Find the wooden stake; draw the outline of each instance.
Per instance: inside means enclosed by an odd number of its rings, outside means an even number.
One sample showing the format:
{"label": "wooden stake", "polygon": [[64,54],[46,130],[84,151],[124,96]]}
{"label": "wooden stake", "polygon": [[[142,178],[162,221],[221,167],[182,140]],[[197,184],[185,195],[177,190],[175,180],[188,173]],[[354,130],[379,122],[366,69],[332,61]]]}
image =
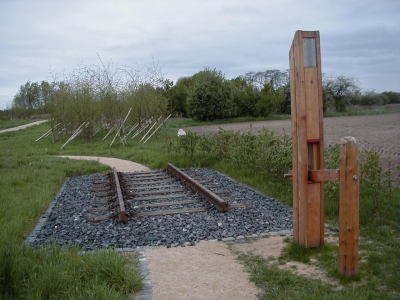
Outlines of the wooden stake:
{"label": "wooden stake", "polygon": [[36,138],[35,143],[44,137],[48,136],[52,131],[53,130],[57,128],[60,124],[59,122],[54,128],[52,128],[49,130],[44,134],[37,139]]}
{"label": "wooden stake", "polygon": [[137,131],[136,132],[132,137],[131,139],[135,138],[137,136],[150,125],[152,118],[151,118],[147,120],[143,126],[142,124],[142,127]]}
{"label": "wooden stake", "polygon": [[102,140],[103,142],[111,132],[115,129],[116,125],[113,125],[109,131],[104,137]]}
{"label": "wooden stake", "polygon": [[[81,125],[62,146],[60,149],[62,149],[71,141],[76,137],[82,132],[84,127],[83,126],[87,123],[85,122],[84,121]],[[87,124],[89,124],[88,122]]]}
{"label": "wooden stake", "polygon": [[340,158],[340,197],[339,220],[339,265],[338,267],[339,273],[347,277],[352,277],[358,274],[358,253],[359,231],[359,148],[356,139],[352,137],[346,137],[341,139]]}
{"label": "wooden stake", "polygon": [[115,135],[113,140],[112,141],[110,145],[111,146],[115,140],[117,136],[117,134],[120,138],[121,139],[120,135],[119,134],[120,131],[127,119],[132,109],[133,108],[130,108],[126,116],[121,125],[117,131],[116,135]]}
{"label": "wooden stake", "polygon": [[171,113],[157,128],[143,143],[144,145],[154,134],[155,133],[156,133],[161,126],[171,117]]}
{"label": "wooden stake", "polygon": [[149,130],[145,133],[140,141],[141,142],[148,134],[159,121],[160,120],[162,116],[160,116],[154,123]]}

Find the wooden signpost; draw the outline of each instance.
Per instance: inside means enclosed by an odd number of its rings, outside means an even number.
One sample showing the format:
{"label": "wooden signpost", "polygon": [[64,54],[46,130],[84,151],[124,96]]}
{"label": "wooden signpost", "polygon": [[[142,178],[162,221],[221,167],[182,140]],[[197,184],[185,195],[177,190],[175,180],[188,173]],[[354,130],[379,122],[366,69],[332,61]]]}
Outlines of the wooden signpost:
{"label": "wooden signpost", "polygon": [[294,201],[293,205],[294,213],[293,233],[294,241],[304,247],[316,247],[322,245],[324,240],[324,197],[323,182],[310,180],[308,170],[320,170],[324,169],[323,136],[323,112],[319,36],[319,32],[297,31],[295,35],[289,55],[290,61],[291,110],[292,116],[293,169],[293,195]]}
{"label": "wooden signpost", "polygon": [[320,39],[318,31],[296,31],[289,54],[290,68],[291,103],[292,125],[293,161],[293,170],[284,176],[293,178],[293,241],[306,248],[322,246],[324,242],[324,181],[335,181],[340,182],[340,222],[339,245],[339,272],[347,277],[355,276],[358,271],[358,242],[359,188],[358,145],[355,139],[351,137],[343,138],[341,142],[341,162],[340,169],[334,170],[324,170],[323,114]]}

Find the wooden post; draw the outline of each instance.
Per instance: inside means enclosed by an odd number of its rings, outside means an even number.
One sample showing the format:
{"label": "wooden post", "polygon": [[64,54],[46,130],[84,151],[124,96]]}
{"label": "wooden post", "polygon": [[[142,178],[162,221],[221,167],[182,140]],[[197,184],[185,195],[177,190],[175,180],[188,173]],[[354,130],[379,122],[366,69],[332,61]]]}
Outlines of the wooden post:
{"label": "wooden post", "polygon": [[293,223],[293,240],[304,247],[316,247],[322,245],[324,240],[324,197],[323,182],[310,180],[308,170],[320,170],[324,168],[324,157],[322,87],[320,51],[320,40],[318,31],[296,31],[289,54],[290,68],[291,103],[292,125],[293,159],[293,212],[294,216]]}
{"label": "wooden post", "polygon": [[339,273],[347,277],[351,277],[357,275],[358,271],[358,252],[359,230],[359,149],[356,139],[352,137],[346,137],[341,139],[340,158],[340,196],[339,219]]}

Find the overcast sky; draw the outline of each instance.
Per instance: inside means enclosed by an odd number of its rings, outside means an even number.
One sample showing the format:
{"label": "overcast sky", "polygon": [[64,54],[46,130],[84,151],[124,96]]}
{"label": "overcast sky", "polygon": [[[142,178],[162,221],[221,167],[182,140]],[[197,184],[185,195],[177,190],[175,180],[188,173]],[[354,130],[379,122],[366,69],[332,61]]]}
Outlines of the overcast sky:
{"label": "overcast sky", "polygon": [[374,90],[378,92],[389,91],[400,92],[400,0],[316,1],[254,0],[197,0],[155,1],[151,0],[107,1],[38,0],[34,1],[0,0],[0,110],[9,107],[20,86],[28,81],[52,81],[51,70],[53,74],[69,74],[80,64],[100,64],[97,54],[106,62],[111,60],[121,66],[143,66],[151,64],[153,59],[161,65],[166,76],[175,82],[179,77],[190,76],[208,67],[219,70],[229,79],[246,73],[274,69],[285,70],[289,68],[288,54],[296,30],[320,31],[321,42],[322,74],[335,77],[341,75],[355,77],[364,91]]}

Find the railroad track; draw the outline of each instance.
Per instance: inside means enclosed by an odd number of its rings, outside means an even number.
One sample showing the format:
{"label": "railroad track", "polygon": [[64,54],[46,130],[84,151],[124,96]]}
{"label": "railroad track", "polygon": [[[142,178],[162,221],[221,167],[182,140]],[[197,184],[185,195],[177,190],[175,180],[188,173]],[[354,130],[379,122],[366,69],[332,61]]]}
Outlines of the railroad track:
{"label": "railroad track", "polygon": [[200,178],[190,175],[190,169],[181,170],[169,163],[167,169],[163,170],[144,172],[127,173],[117,172],[114,167],[113,172],[95,177],[92,190],[95,197],[99,199],[89,202],[91,206],[87,220],[91,222],[97,222],[109,219],[117,218],[121,222],[128,222],[128,218],[136,218],[150,216],[195,213],[206,212],[211,209],[216,209],[223,214],[233,208],[245,208],[248,204],[240,203],[235,203],[236,197],[226,190],[222,190],[220,185],[210,182],[205,178]]}

